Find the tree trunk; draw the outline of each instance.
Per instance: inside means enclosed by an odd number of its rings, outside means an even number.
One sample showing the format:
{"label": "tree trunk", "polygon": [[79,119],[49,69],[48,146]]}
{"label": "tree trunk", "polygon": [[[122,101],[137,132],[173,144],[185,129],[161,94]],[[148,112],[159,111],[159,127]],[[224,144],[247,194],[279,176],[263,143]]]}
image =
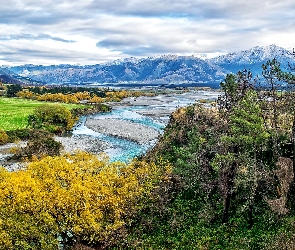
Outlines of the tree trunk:
{"label": "tree trunk", "polygon": [[232,196],[233,189],[234,183],[234,178],[237,166],[237,163],[235,162],[233,162],[231,168],[230,166],[230,170],[228,174],[227,183],[227,189],[226,196],[224,202],[224,206],[222,223],[228,223],[230,217],[229,215],[230,207]]}
{"label": "tree trunk", "polygon": [[254,223],[253,220],[253,205],[250,205],[248,211],[248,228],[251,229],[252,228]]}
{"label": "tree trunk", "polygon": [[231,194],[228,192],[225,199],[224,207],[223,216],[222,223],[228,223],[229,219],[229,211],[231,198]]}

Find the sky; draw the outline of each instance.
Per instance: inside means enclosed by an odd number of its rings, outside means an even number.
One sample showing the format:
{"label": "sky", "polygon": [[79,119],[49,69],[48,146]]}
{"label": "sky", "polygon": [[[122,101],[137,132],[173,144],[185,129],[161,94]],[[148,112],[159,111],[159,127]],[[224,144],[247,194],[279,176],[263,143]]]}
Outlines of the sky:
{"label": "sky", "polygon": [[120,59],[132,57],[140,58],[170,54],[183,55],[205,55],[212,57],[223,54],[242,51],[257,46],[265,46],[273,44],[289,49],[295,47],[295,0],[289,0],[69,0],[1,0],[0,9],[0,65],[41,64],[45,65],[56,64],[98,64]]}

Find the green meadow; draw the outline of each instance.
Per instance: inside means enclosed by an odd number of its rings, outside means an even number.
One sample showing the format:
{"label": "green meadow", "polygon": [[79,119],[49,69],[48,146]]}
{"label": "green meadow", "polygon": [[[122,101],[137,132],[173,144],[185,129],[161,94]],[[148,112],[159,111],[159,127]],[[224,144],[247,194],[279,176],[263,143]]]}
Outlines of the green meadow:
{"label": "green meadow", "polygon": [[[0,100],[0,128],[6,131],[7,131],[26,128],[27,124],[27,119],[29,115],[33,113],[34,109],[39,106],[45,104],[45,102],[23,99],[13,98],[7,98],[1,97]],[[85,107],[84,105],[74,104],[61,104],[63,105],[70,109],[80,107]],[[47,104],[51,104],[53,103],[48,103],[46,102]]]}

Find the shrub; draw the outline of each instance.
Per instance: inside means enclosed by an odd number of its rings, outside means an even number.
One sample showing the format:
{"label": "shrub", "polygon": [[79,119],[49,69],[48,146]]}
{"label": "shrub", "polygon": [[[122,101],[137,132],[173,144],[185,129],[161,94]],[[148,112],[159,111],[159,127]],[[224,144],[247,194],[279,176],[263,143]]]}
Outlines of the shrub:
{"label": "shrub", "polygon": [[20,140],[28,140],[29,137],[31,133],[31,130],[29,129],[18,129],[9,131],[6,132],[9,138],[9,142],[14,142]]}
{"label": "shrub", "polygon": [[35,131],[35,132],[30,138],[28,142],[26,147],[19,149],[15,154],[14,158],[21,159],[26,159],[31,160],[35,157],[39,158],[39,159],[45,156],[55,156],[60,155],[60,151],[62,147],[61,143],[54,140],[50,134],[45,132],[45,133],[41,131]]}
{"label": "shrub", "polygon": [[34,128],[40,129],[44,129],[50,132],[55,133],[61,133],[65,131],[71,130],[74,124],[76,119],[75,119],[70,111],[65,107],[61,105],[57,104],[51,105],[46,104],[36,108],[33,114],[28,117],[28,125]]}
{"label": "shrub", "polygon": [[111,107],[104,104],[99,104],[97,108],[101,111],[104,112],[110,112],[112,108]]}
{"label": "shrub", "polygon": [[7,132],[9,142],[13,142],[21,140],[28,140],[33,139],[39,137],[44,137],[52,135],[52,134],[47,131],[34,129],[15,129],[17,130],[6,131],[6,134]]}
{"label": "shrub", "polygon": [[[109,163],[106,158],[80,152],[79,154],[44,158],[28,164],[26,170],[11,172],[0,168],[0,241],[1,249],[43,249],[48,250],[59,249],[58,245],[62,245],[64,249],[70,249],[75,244],[74,249],[108,249],[119,240],[126,238],[125,227],[131,223],[141,206],[141,202],[151,195],[152,191],[161,177],[162,171],[161,167],[154,164],[148,164],[144,162],[133,162],[127,165],[120,163]],[[169,171],[169,167],[163,166],[163,171]]]}
{"label": "shrub", "polygon": [[0,130],[0,145],[2,145],[8,142],[8,136],[5,131],[4,132],[1,128]]}
{"label": "shrub", "polygon": [[95,105],[83,108],[74,108],[69,111],[73,114],[71,115],[76,118],[76,117],[84,115],[91,114],[99,112],[107,112],[111,111],[112,108],[111,107],[104,104],[98,103],[100,104],[95,104]]}

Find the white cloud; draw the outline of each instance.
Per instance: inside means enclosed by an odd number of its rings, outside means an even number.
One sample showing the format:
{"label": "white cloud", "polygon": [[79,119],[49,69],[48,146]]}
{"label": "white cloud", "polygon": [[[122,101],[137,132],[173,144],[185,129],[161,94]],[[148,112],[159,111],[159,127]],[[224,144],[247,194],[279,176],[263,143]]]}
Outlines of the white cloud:
{"label": "white cloud", "polygon": [[263,45],[276,44],[285,48],[294,47],[295,3],[289,0],[281,1],[270,0],[264,1],[250,0],[246,1],[226,0],[221,1],[205,0],[192,1],[188,0],[149,0],[145,1],[133,0],[83,0],[72,1],[64,0],[58,1],[46,0],[42,1],[32,0],[2,0],[0,8],[0,63],[7,64],[21,64],[25,63],[42,64],[76,63],[85,64],[99,63],[119,58],[132,56],[143,57],[164,54],[227,53],[247,49],[257,45]]}

